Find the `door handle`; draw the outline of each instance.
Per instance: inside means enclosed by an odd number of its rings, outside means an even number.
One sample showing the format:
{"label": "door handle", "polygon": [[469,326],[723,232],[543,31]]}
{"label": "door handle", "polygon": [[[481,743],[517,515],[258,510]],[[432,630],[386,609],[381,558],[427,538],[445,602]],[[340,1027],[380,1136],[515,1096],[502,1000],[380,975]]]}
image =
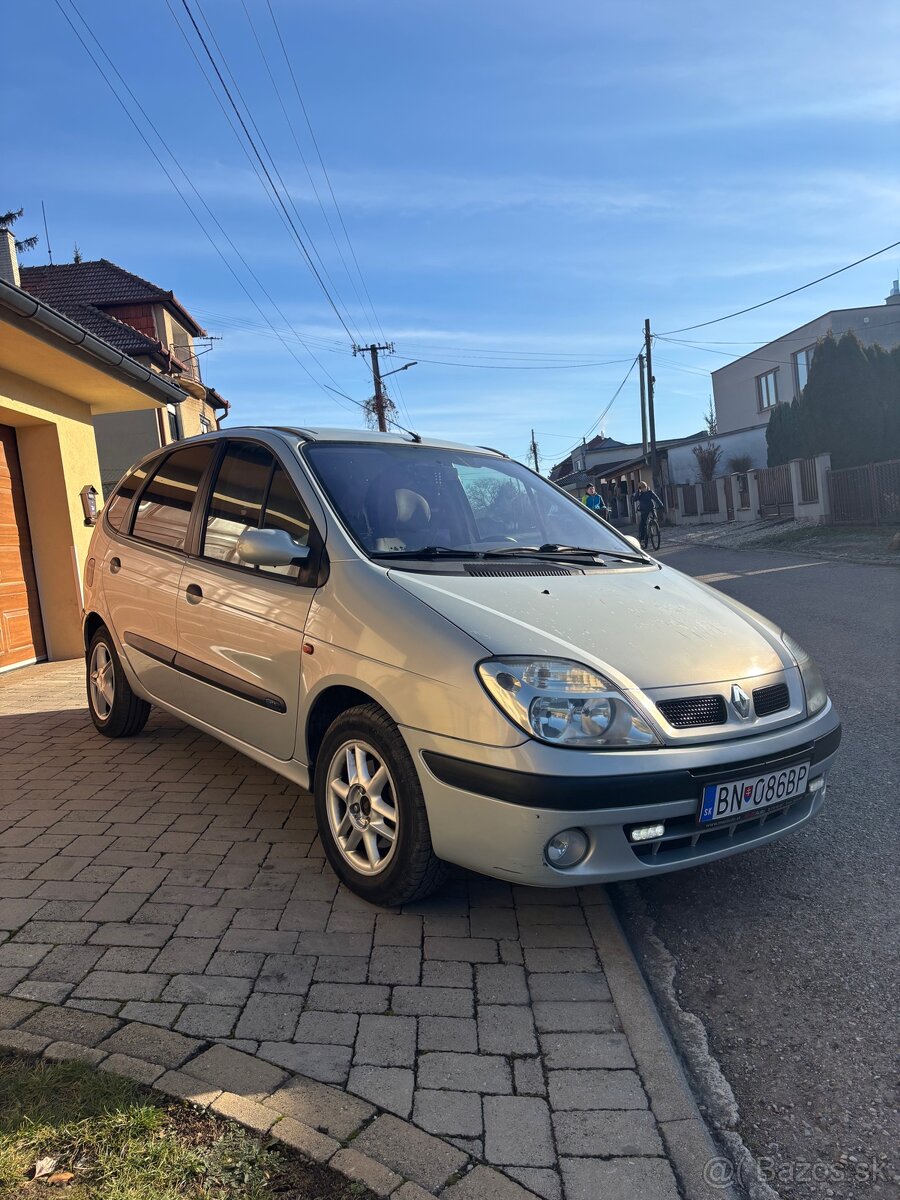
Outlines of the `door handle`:
{"label": "door handle", "polygon": [[121,561],[118,557],[114,557],[110,560],[109,567],[110,573],[114,574],[118,573],[121,568]]}
{"label": "door handle", "polygon": [[203,594],[201,587],[196,584],[189,584],[186,588],[186,594],[187,602],[191,604],[197,604],[202,600]]}

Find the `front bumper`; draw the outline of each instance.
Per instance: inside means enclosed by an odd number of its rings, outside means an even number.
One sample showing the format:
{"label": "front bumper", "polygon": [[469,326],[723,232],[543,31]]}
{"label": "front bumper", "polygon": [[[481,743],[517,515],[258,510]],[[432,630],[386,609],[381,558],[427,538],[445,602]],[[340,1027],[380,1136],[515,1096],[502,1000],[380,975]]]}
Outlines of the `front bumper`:
{"label": "front bumper", "polygon": [[[697,828],[695,819],[703,784],[740,778],[810,761],[809,784],[824,777],[834,761],[841,736],[840,721],[830,702],[816,717],[766,735],[699,746],[666,747],[651,751],[593,752],[562,750],[529,740],[514,748],[485,747],[404,728],[403,732],[419,771],[436,855],[480,873],[528,885],[564,887],[643,877],[707,862],[779,839],[809,821],[821,809],[825,787],[812,788],[781,811],[763,811],[727,828]],[[585,858],[573,868],[559,869],[545,862],[544,847],[553,835],[571,827],[585,830],[591,846]],[[628,838],[629,827],[664,821],[667,833],[661,843],[635,845]]]}

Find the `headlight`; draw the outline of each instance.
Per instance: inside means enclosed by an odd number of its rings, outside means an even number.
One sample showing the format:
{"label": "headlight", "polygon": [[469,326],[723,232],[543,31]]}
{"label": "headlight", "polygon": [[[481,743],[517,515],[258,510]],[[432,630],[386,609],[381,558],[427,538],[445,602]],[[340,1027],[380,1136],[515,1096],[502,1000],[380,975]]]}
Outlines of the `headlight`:
{"label": "headlight", "polygon": [[782,633],[782,639],[788,650],[796,661],[799,668],[806,696],[807,712],[810,717],[824,709],[828,699],[823,679],[817,666],[800,644],[787,633]]}
{"label": "headlight", "polygon": [[528,734],[544,742],[574,748],[597,749],[601,748],[646,747],[658,744],[655,733],[645,719],[617,688],[591,669],[572,661],[548,658],[511,658],[484,661],[478,665],[478,675],[487,692],[512,721]]}

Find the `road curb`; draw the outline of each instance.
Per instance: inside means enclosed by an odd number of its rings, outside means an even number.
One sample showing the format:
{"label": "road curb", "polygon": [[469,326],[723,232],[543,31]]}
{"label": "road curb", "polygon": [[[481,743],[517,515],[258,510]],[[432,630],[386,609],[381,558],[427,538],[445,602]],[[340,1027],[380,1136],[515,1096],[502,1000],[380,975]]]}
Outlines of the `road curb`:
{"label": "road curb", "polygon": [[[277,1140],[319,1164],[327,1164],[347,1178],[370,1188],[376,1195],[401,1200],[423,1200],[440,1195],[443,1200],[540,1200],[536,1195],[480,1159],[361,1098],[212,1041],[190,1039],[194,1044],[184,1053],[161,1062],[104,1048],[104,1042],[136,1036],[149,1047],[159,1029],[113,1019],[101,1038],[89,1037],[92,1046],[76,1040],[55,1040],[22,1027],[42,1014],[52,1022],[75,1011],[60,1006],[0,998],[5,1011],[0,1029],[0,1051],[53,1061],[72,1059],[136,1082],[167,1096],[215,1112],[254,1132]],[[384,1147],[383,1156],[372,1152],[373,1146]]]}
{"label": "road curb", "polygon": [[698,1108],[679,1056],[663,1024],[649,988],[612,905],[608,904],[590,909],[588,923],[620,1021],[659,1126],[672,1167],[686,1200],[737,1200],[737,1194],[730,1185],[721,1186],[710,1180],[710,1164],[722,1162],[724,1158]]}

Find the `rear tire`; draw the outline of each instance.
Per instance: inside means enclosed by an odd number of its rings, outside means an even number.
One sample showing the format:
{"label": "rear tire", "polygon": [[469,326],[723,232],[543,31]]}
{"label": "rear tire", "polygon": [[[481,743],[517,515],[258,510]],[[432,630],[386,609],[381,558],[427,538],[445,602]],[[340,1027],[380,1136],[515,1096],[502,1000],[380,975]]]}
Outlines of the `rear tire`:
{"label": "rear tire", "polygon": [[150,713],[150,705],[134,693],[126,678],[109,632],[105,627],[100,627],[93,636],[86,656],[88,709],[96,729],[106,737],[114,738],[134,736],[144,728]]}
{"label": "rear tire", "polygon": [[382,709],[373,703],[353,707],[336,718],[326,733],[316,759],[314,794],[319,835],[328,861],[342,882],[359,896],[374,904],[396,906],[426,897],[444,882],[449,868],[433,852],[423,794],[415,767],[399,730]]}

